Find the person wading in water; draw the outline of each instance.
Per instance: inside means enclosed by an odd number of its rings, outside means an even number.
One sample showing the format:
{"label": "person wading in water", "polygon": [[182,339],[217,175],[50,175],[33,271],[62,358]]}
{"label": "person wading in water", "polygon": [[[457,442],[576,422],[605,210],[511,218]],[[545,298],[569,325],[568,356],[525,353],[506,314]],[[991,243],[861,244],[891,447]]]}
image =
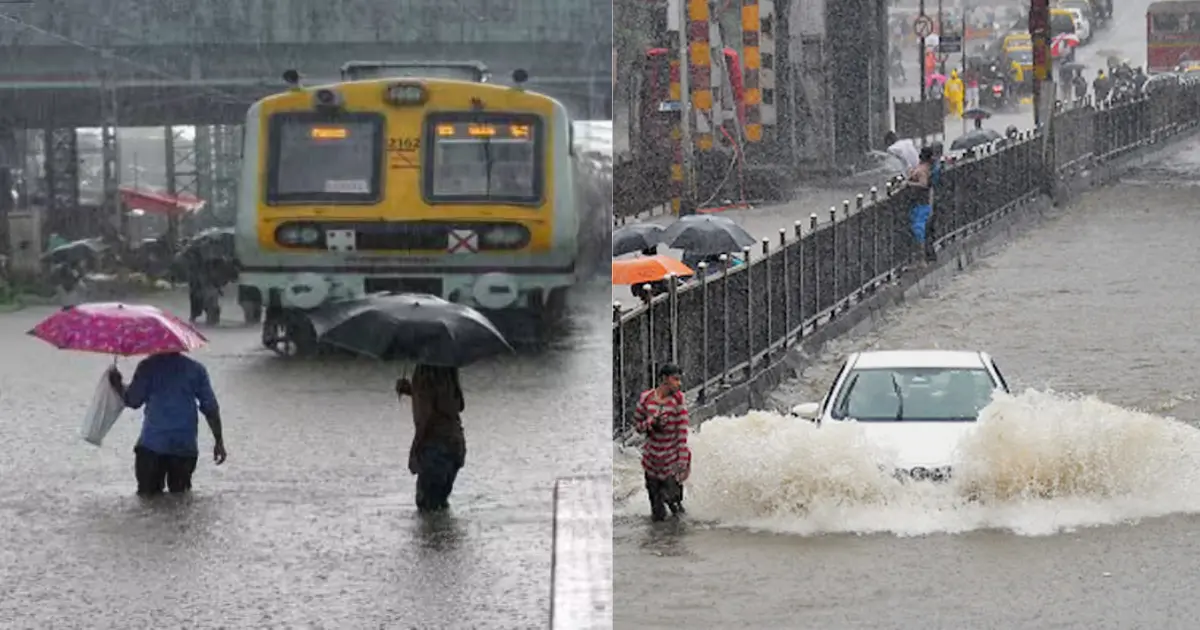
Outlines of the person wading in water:
{"label": "person wading in water", "polygon": [[465,463],[466,448],[463,428],[460,415],[465,406],[456,368],[417,365],[411,381],[402,377],[396,381],[395,390],[401,399],[406,395],[412,396],[412,411],[415,430],[408,463],[409,472],[417,476],[416,503],[418,510],[425,512],[443,510],[449,507],[448,500],[458,473]]}
{"label": "person wading in water", "polygon": [[215,440],[213,452],[214,462],[219,465],[225,462],[227,456],[224,443],[220,410],[206,368],[194,359],[177,352],[150,356],[139,363],[129,386],[124,385],[122,374],[113,366],[108,372],[109,383],[129,408],[137,409],[146,406],[142,430],[135,447],[135,473],[139,496],[149,497],[162,495],[164,484],[171,493],[184,493],[191,490],[192,478],[198,459],[198,411],[204,415]]}
{"label": "person wading in water", "polygon": [[647,436],[643,449],[642,462],[653,521],[663,521],[666,517],[667,507],[676,516],[684,513],[682,484],[690,473],[691,455],[687,441],[689,418],[681,388],[681,369],[673,364],[664,364],[658,371],[659,386],[641,393],[634,415],[636,431]]}

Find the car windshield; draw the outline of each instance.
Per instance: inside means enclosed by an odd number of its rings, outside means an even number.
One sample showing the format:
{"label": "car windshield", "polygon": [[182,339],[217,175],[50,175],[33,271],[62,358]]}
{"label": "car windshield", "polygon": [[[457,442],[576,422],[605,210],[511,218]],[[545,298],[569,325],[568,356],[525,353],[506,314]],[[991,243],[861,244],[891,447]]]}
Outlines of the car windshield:
{"label": "car windshield", "polygon": [[989,404],[993,390],[997,387],[989,373],[983,368],[912,368],[858,369],[850,371],[831,411],[834,419],[852,418],[862,422],[885,421],[975,421],[981,410]]}
{"label": "car windshield", "polygon": [[1032,63],[1032,51],[1027,49],[1018,49],[1010,51],[1009,56],[1010,60],[1017,63],[1022,64]]}

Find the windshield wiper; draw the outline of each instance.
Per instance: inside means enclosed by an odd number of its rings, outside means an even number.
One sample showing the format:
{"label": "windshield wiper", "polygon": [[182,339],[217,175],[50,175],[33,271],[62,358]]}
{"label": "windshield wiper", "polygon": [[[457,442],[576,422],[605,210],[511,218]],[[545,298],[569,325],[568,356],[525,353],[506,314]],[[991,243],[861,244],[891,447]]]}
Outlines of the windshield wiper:
{"label": "windshield wiper", "polygon": [[895,417],[895,421],[901,421],[903,418],[903,396],[901,388],[896,378],[895,373],[892,373],[891,378],[893,389],[897,396],[898,409]]}

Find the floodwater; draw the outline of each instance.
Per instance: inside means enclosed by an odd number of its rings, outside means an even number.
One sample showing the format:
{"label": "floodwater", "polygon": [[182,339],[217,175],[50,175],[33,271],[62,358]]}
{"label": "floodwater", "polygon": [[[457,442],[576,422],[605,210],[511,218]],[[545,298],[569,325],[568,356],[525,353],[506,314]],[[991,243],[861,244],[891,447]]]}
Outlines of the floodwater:
{"label": "floodwater", "polygon": [[[529,628],[546,626],[549,608],[553,491],[555,478],[571,475],[608,475],[611,469],[608,373],[610,312],[606,285],[578,291],[567,325],[544,352],[481,363],[463,371],[468,462],[459,477],[449,516],[419,519],[412,502],[414,482],[405,465],[413,427],[408,404],[398,404],[392,387],[400,367],[350,359],[309,362],[282,361],[259,347],[259,331],[230,323],[207,332],[212,344],[196,355],[208,367],[222,405],[229,459],[221,468],[201,456],[192,497],[143,505],[134,496],[133,453],[141,416],[127,411],[99,449],[83,443],[76,433],[95,386],[110,359],[62,352],[23,334],[52,309],[41,308],[0,316],[5,351],[0,361],[0,432],[7,447],[0,469],[0,628]],[[160,299],[178,313],[187,308],[184,297]],[[201,426],[201,452],[211,449],[211,435]],[[131,377],[135,363],[122,359],[121,370]],[[231,303],[226,313],[241,315]]]}
{"label": "floodwater", "polygon": [[1200,142],[1192,139],[1123,177],[1117,185],[1097,190],[945,285],[936,294],[893,312],[874,334],[835,343],[807,372],[775,394],[781,406],[820,399],[846,351],[922,347],[982,349],[994,354],[1016,395],[998,399],[985,412],[976,432],[958,446],[966,464],[950,484],[900,484],[878,471],[876,454],[853,425],[821,429],[767,412],[713,420],[693,435],[694,469],[689,485],[689,518],[682,523],[650,525],[634,453],[615,449],[614,497],[619,501],[614,547],[617,627],[792,628],[1192,628],[1200,605],[1192,595],[1200,583],[1188,559],[1200,552],[1200,390],[1195,379],[1197,347],[1193,315],[1200,306],[1200,223],[1195,212]]}
{"label": "floodwater", "polygon": [[[1200,392],[1195,378],[1197,347],[1192,314],[1200,307],[1200,223],[1195,212],[1200,165],[1200,141],[1190,140],[1138,170],[1125,173],[1116,185],[1087,193],[1079,202],[942,286],[935,294],[892,312],[874,333],[833,343],[802,376],[774,393],[778,408],[821,399],[847,351],[922,347],[982,349],[993,353],[1016,394],[996,400],[959,451],[968,463],[950,484],[900,484],[878,472],[878,454],[853,425],[822,429],[768,412],[713,420],[692,436],[695,463],[688,490],[689,515],[684,522],[650,523],[635,452],[614,447],[614,499],[618,502],[614,545],[616,625],[623,628],[973,628],[1190,629],[1200,608],[1193,594],[1200,583],[1188,559],[1200,552]],[[1116,26],[1080,55],[1094,76],[1093,60],[1116,48],[1141,63],[1145,2],[1118,6]]]}

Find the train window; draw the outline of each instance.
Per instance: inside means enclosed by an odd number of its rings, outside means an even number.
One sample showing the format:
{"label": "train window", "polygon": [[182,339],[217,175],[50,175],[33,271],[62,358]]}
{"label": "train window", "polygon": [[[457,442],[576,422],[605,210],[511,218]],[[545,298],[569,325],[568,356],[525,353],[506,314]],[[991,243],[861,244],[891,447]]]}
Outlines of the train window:
{"label": "train window", "polygon": [[1176,14],[1166,14],[1153,14],[1151,20],[1151,30],[1155,33],[1176,33],[1181,31],[1181,23],[1180,16]]}
{"label": "train window", "polygon": [[541,119],[535,116],[511,114],[448,113],[431,116],[427,119],[424,168],[425,197],[432,202],[487,203],[536,203],[542,201],[544,173],[542,156],[544,143]]}
{"label": "train window", "polygon": [[267,197],[267,203],[375,203],[381,198],[384,124],[383,116],[372,113],[351,113],[325,114],[313,112],[295,112],[274,115],[270,121]]}

